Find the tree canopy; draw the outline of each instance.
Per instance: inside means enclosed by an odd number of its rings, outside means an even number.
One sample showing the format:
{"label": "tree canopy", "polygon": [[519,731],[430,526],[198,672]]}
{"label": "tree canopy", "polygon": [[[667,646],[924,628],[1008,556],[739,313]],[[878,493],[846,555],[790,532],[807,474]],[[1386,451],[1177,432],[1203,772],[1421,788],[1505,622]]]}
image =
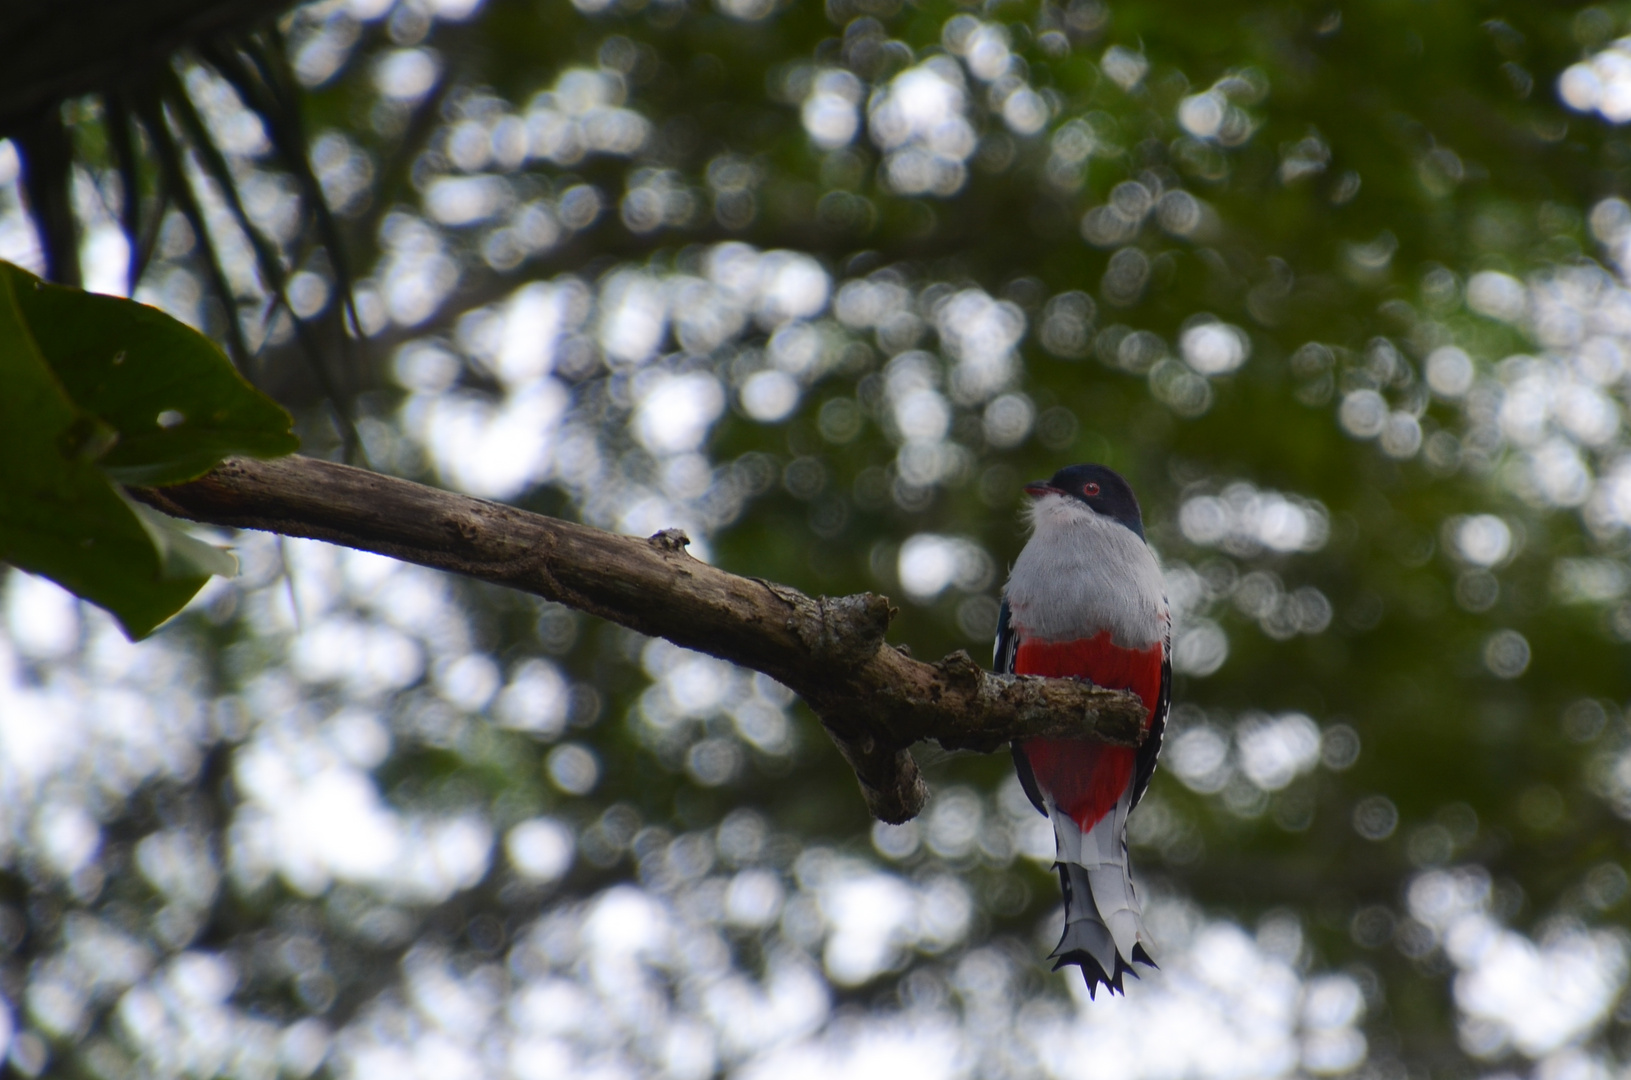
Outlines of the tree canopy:
{"label": "tree canopy", "polygon": [[888,637],[922,659],[989,648],[1004,573],[1023,542],[1020,486],[1075,460],[1109,463],[1136,487],[1176,613],[1174,707],[1161,767],[1130,831],[1162,970],[1097,1003],[1041,961],[1058,932],[1051,840],[1001,755],[922,755],[933,798],[915,822],[872,823],[848,768],[802,704],[772,680],[513,592],[313,542],[221,532],[243,564],[142,644],[44,580],[11,572],[0,649],[0,924],[11,1068],[28,1075],[754,1076],[903,1071],[926,1076],[1616,1075],[1630,1061],[1626,931],[1631,805],[1631,502],[1628,71],[1624,8],[1489,2],[1330,4],[698,0],[325,0],[255,24],[253,4],[224,4],[168,59],[147,49],[41,111],[1,76],[0,259],[155,305],[220,339],[246,379],[291,411],[305,451],[636,536],[681,527],[701,560],[815,594],[886,593],[901,608]]}

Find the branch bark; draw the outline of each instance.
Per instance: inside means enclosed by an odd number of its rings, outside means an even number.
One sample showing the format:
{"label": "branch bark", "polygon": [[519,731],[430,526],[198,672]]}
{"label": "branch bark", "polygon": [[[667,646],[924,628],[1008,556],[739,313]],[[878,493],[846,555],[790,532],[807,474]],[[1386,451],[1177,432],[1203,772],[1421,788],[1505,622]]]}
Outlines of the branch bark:
{"label": "branch bark", "polygon": [[634,629],[766,673],[805,698],[856,774],[869,809],[878,819],[897,824],[919,813],[928,790],[908,749],[912,743],[931,739],[946,748],[990,752],[1011,739],[1039,736],[1091,737],[1117,745],[1137,745],[1144,707],[1136,696],[1075,681],[990,674],[961,650],[933,664],[915,660],[883,640],[894,609],[878,594],[812,598],[788,586],[729,573],[688,556],[685,536],[674,529],[640,540],[338,464],[294,455],[270,461],[232,458],[197,481],[172,487],[134,490],[131,494],[163,512],[197,521],[323,540],[523,590]]}

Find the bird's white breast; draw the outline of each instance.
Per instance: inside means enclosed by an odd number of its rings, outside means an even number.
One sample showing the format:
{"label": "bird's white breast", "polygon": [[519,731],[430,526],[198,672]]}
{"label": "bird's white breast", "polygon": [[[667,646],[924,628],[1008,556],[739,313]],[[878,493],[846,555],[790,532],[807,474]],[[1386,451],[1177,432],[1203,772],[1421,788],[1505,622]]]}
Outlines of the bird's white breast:
{"label": "bird's white breast", "polygon": [[1064,495],[1044,495],[1030,507],[1034,533],[1013,566],[1005,591],[1013,626],[1024,637],[1067,642],[1110,630],[1114,644],[1130,648],[1144,648],[1166,636],[1168,615],[1161,573],[1151,550],[1141,538],[1125,526]]}

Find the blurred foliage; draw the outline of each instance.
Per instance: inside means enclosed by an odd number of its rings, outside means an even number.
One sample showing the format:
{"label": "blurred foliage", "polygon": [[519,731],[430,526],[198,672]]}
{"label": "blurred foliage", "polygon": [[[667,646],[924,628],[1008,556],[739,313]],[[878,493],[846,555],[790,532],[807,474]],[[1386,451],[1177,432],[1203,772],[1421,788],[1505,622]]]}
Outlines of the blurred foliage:
{"label": "blurred foliage", "polygon": [[[1148,891],[1257,928],[1303,972],[1342,972],[1364,992],[1368,1070],[1456,1076],[1578,1042],[1607,1062],[1631,1059],[1622,994],[1631,790],[1628,405],[1631,305],[1623,280],[1631,154],[1617,110],[1622,7],[1488,2],[1329,4],[730,2],[493,0],[475,10],[405,1],[309,5],[280,23],[312,170],[300,169],[228,57],[182,54],[174,76],[201,116],[146,114],[142,139],[220,145],[170,166],[198,186],[201,209],[162,217],[157,167],[121,173],[105,107],[68,102],[87,234],[139,190],[159,224],[137,295],[247,344],[256,381],[294,409],[311,452],[339,451],[345,437],[317,406],[329,395],[379,467],[629,532],[683,523],[714,563],[816,592],[885,591],[902,604],[891,638],[926,656],[986,647],[1003,570],[1020,547],[1019,486],[1070,461],[1103,460],[1132,479],[1180,614],[1175,709],[1166,761],[1132,827],[1134,861]],[[1039,968],[1057,899],[1044,860],[1018,859],[1000,809],[1010,766],[1003,756],[933,760],[930,781],[1006,841],[955,841],[933,817],[919,834],[872,833],[850,776],[807,715],[783,732],[776,689],[726,677],[612,628],[459,582],[460,632],[415,624],[428,660],[397,686],[299,656],[316,627],[288,618],[275,559],[231,602],[215,597],[172,631],[199,659],[202,697],[255,713],[292,648],[302,710],[384,716],[390,751],[366,767],[395,812],[474,814],[501,831],[545,815],[572,828],[580,858],[561,882],[530,884],[497,854],[478,881],[427,898],[288,876],[220,890],[190,935],[157,936],[161,953],[202,947],[245,958],[239,1000],[258,1015],[346,1026],[392,980],[413,941],[477,960],[620,881],[688,890],[682,839],[711,835],[722,866],[764,866],[810,896],[815,850],[880,861],[926,890],[948,870],[972,899],[971,922],[948,944],[927,932],[859,976],[825,953],[832,994],[879,1013],[907,1007],[992,941],[1025,958],[1016,1001],[1063,993]],[[1468,912],[1608,971],[1552,1039],[1477,996],[1477,952],[1447,933]],[[108,861],[166,820],[186,820],[225,866],[254,728],[222,724],[199,771],[100,806]],[[159,902],[110,870],[107,891],[17,870],[13,981],[59,946],[61,911],[112,907],[138,937]],[[820,917],[790,901],[781,921],[731,935],[732,963],[762,973],[784,947],[820,954]],[[317,983],[251,958],[295,939],[322,955]],[[297,343],[306,321],[307,350],[357,349],[337,378],[317,379]],[[51,1029],[52,1051],[74,1060],[97,1019]],[[556,702],[546,722],[505,716],[529,692]],[[761,822],[775,839],[732,856],[741,822]],[[339,587],[311,610],[374,610]],[[203,299],[209,280],[232,280],[228,305]],[[312,231],[318,189],[335,223]]]}

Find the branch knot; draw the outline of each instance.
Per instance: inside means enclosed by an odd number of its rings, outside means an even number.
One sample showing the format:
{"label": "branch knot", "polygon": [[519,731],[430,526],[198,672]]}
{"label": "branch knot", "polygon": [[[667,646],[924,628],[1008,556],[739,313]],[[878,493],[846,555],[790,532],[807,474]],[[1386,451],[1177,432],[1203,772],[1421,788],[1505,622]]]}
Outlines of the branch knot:
{"label": "branch knot", "polygon": [[653,534],[648,540],[651,544],[661,550],[671,552],[683,551],[690,543],[690,539],[683,529],[670,527]]}
{"label": "branch knot", "polygon": [[969,656],[966,650],[959,649],[946,656],[935,665],[950,682],[962,688],[972,690],[979,687],[988,674]]}
{"label": "branch knot", "polygon": [[440,521],[448,532],[464,549],[473,546],[484,534],[483,524],[476,515],[463,508],[445,510]]}
{"label": "branch knot", "polygon": [[882,645],[891,619],[896,611],[885,598],[869,592],[834,598],[823,596],[817,599],[820,618],[819,638],[811,643],[812,651],[820,662],[840,666],[858,666],[871,659]]}

